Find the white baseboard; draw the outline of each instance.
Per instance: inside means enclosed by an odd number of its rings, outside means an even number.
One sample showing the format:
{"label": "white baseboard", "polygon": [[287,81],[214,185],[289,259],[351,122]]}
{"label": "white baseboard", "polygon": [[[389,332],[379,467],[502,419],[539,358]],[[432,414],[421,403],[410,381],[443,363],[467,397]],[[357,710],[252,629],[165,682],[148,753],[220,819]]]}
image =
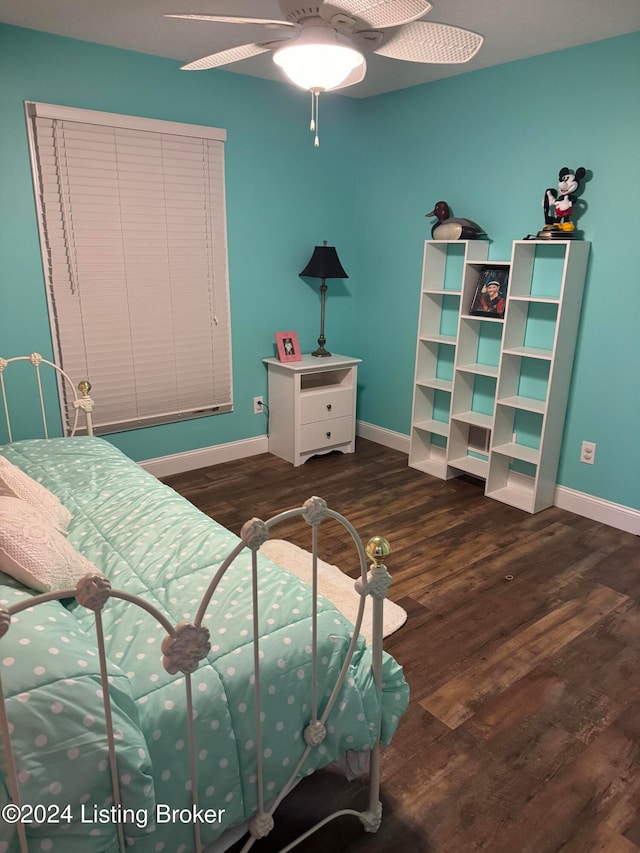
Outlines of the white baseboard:
{"label": "white baseboard", "polygon": [[[267,435],[253,438],[218,445],[140,462],[141,466],[158,478],[269,452]],[[635,535],[640,535],[640,511],[558,485],[555,491],[554,504],[560,508]],[[356,432],[359,436],[408,455],[410,444],[409,436],[362,421],[357,421]]]}
{"label": "white baseboard", "polygon": [[[554,505],[560,508],[590,519],[636,535],[640,535],[640,511],[623,505],[618,504],[561,486],[557,486],[554,495]],[[408,454],[410,445],[409,436],[379,427],[363,421],[357,421],[357,435],[385,446]]]}
{"label": "white baseboard", "polygon": [[554,498],[554,504],[560,508],[570,511],[582,516],[636,535],[640,535],[640,511],[632,508],[602,499],[561,486],[556,486]]}
{"label": "white baseboard", "polygon": [[404,453],[408,456],[410,445],[410,437],[406,435],[390,430],[376,426],[367,422],[356,420],[356,435],[384,446]]}
{"label": "white baseboard", "polygon": [[221,463],[252,456],[268,452],[268,439],[266,435],[257,437],[213,446],[143,461],[139,463],[143,468],[159,478]]}

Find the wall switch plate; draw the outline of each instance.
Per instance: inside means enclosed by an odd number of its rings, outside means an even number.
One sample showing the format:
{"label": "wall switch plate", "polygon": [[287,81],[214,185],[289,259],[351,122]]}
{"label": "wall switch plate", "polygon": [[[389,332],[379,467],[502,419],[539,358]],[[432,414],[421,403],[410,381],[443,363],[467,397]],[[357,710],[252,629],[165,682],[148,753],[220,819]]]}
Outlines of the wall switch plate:
{"label": "wall switch plate", "polygon": [[596,444],[591,442],[583,441],[581,447],[580,462],[588,464],[594,464],[595,458],[596,448]]}

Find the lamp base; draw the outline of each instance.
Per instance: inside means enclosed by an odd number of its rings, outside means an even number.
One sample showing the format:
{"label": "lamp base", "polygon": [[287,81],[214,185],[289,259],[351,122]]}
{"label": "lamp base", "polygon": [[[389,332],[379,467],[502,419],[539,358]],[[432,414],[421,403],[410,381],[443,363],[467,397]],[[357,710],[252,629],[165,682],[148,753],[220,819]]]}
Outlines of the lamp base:
{"label": "lamp base", "polygon": [[311,353],[312,356],[317,357],[330,357],[332,354],[324,348],[323,344],[318,349]]}

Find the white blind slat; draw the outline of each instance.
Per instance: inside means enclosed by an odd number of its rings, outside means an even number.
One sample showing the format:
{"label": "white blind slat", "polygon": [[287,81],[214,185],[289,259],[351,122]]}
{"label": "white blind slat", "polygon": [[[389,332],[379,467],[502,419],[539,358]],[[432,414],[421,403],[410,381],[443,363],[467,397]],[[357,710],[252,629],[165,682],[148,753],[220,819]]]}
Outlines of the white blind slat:
{"label": "white blind slat", "polygon": [[224,192],[223,132],[213,139],[211,129],[175,125],[176,133],[167,132],[168,124],[44,105],[31,105],[43,249],[52,321],[63,366],[71,375],[90,378],[96,390],[96,427],[127,428],[165,419],[179,419],[203,409],[232,407],[231,346],[226,251],[226,218]]}

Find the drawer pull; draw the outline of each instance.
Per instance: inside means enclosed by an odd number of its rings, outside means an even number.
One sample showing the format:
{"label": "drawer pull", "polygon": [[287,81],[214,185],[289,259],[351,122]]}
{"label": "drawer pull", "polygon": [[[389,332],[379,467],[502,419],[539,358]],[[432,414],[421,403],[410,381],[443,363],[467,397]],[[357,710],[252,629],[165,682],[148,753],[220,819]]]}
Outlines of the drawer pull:
{"label": "drawer pull", "polygon": [[330,411],[332,410],[332,406],[331,404],[327,404],[326,407],[328,411]]}
{"label": "drawer pull", "polygon": [[326,432],[326,437],[329,438],[331,437],[331,432],[329,431]]}

